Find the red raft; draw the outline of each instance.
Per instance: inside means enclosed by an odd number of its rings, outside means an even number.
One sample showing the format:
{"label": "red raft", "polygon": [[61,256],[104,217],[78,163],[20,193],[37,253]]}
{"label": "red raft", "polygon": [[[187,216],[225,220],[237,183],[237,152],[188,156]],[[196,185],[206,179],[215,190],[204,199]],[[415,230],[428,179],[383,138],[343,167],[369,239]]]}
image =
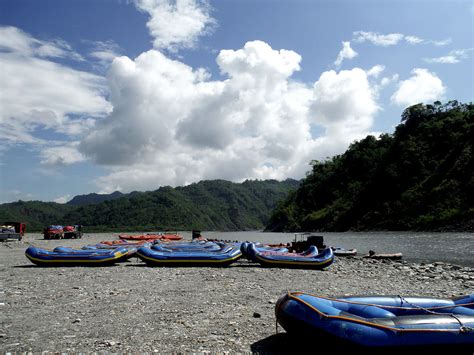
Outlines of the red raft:
{"label": "red raft", "polygon": [[183,237],[178,234],[145,234],[141,235],[119,235],[119,238],[123,240],[144,241],[162,240],[163,241],[177,241],[183,239],[181,238]]}

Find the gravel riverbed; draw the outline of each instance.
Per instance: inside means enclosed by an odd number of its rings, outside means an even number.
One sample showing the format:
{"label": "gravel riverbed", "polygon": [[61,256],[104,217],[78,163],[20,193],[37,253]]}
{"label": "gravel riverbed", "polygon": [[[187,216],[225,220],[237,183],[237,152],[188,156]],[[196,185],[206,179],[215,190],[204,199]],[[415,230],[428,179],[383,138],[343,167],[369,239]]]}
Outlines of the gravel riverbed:
{"label": "gravel riverbed", "polygon": [[81,240],[42,241],[38,234],[30,234],[22,241],[0,243],[0,352],[91,352],[276,352],[292,349],[294,340],[280,327],[276,335],[274,308],[277,299],[287,291],[302,291],[328,296],[375,294],[388,295],[450,297],[474,292],[474,269],[440,262],[425,264],[370,260],[359,258],[337,258],[334,264],[324,270],[265,269],[242,258],[228,268],[177,268],[147,267],[137,259],[110,267],[71,267],[43,268],[32,265],[23,253],[30,244],[51,249],[59,245],[77,247],[105,240],[117,239],[115,235],[87,235]]}

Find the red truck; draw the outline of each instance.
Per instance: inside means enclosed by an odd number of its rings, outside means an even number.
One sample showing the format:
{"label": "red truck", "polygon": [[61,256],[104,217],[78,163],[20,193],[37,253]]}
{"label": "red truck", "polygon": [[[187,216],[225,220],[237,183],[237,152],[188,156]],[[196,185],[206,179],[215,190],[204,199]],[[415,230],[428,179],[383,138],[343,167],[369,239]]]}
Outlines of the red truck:
{"label": "red truck", "polygon": [[81,225],[70,225],[66,226],[56,225],[51,225],[43,230],[44,239],[52,239],[75,238],[82,238],[83,234]]}
{"label": "red truck", "polygon": [[4,222],[0,227],[0,240],[2,241],[10,239],[14,239],[21,240],[24,235],[26,231],[26,224],[21,222],[15,222],[7,221],[9,222]]}

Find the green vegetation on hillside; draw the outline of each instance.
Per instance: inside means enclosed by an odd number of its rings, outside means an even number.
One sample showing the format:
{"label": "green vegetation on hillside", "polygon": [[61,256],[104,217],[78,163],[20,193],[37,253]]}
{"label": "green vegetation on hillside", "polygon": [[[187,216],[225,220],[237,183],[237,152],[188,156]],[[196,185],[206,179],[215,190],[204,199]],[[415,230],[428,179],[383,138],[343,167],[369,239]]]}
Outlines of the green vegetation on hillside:
{"label": "green vegetation on hillside", "polygon": [[323,162],[312,161],[312,170],[302,182],[299,188],[288,196],[273,213],[266,230],[279,231],[320,230],[335,231],[358,230],[474,230],[474,105],[451,101],[444,105],[439,102],[429,105],[418,104],[407,108],[402,115],[402,122],[396,129],[393,135],[384,134],[377,138],[370,136],[352,144],[345,153]]}
{"label": "green vegetation on hillside", "polygon": [[299,182],[289,179],[280,183],[276,180],[256,181],[246,181],[240,184],[221,180],[205,181],[178,188],[163,187],[151,192],[135,192],[120,198],[97,203],[93,201],[87,205],[75,206],[35,201],[11,203],[0,205],[0,220],[14,220],[25,221],[28,225],[28,231],[39,230],[49,224],[83,224],[87,231],[168,230],[188,230],[192,229],[213,230],[243,230],[262,229],[268,221],[271,212],[279,200],[284,199],[291,190],[297,188]]}
{"label": "green vegetation on hillside", "polygon": [[41,230],[48,224],[52,224],[62,220],[63,215],[73,209],[73,207],[66,205],[53,202],[31,201],[19,201],[17,202],[1,204],[0,207],[0,223],[11,221],[24,222],[26,223],[28,232]]}

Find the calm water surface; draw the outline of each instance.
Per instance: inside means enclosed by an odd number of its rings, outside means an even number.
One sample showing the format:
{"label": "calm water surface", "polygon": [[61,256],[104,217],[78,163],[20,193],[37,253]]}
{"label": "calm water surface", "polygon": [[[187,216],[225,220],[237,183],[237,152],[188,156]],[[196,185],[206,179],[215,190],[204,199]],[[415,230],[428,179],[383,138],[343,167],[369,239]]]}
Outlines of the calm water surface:
{"label": "calm water surface", "polygon": [[[349,249],[356,248],[359,255],[366,255],[370,249],[380,253],[402,252],[405,260],[416,262],[428,262],[441,261],[474,267],[474,233],[425,233],[403,232],[346,232],[344,233],[315,233],[315,235],[322,235],[326,245],[339,246]],[[203,237],[244,241],[258,241],[268,243],[284,243],[294,241],[294,233],[266,233],[255,231],[253,232],[203,232]],[[183,233],[183,235],[190,238],[190,233]]]}

